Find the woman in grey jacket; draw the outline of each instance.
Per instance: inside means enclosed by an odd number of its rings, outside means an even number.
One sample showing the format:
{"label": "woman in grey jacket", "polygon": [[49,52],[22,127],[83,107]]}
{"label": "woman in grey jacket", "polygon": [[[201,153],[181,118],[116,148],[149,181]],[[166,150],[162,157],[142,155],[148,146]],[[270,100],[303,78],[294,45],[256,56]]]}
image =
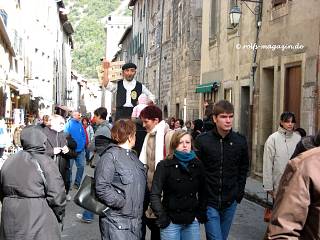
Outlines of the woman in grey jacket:
{"label": "woman in grey jacket", "polygon": [[13,155],[5,161],[0,173],[0,199],[2,203],[1,222],[0,239],[5,240],[54,240],[61,239],[59,226],[58,222],[62,222],[65,211],[66,197],[63,181],[56,164],[45,153],[45,143],[47,138],[38,127],[27,127],[22,130],[21,139],[23,150]]}
{"label": "woman in grey jacket", "polygon": [[100,200],[111,208],[107,211],[105,216],[101,217],[99,222],[102,240],[137,240],[141,238],[141,221],[143,210],[143,205],[146,182],[146,170],[135,154],[131,150],[135,143],[135,134],[136,128],[134,123],[130,120],[118,120],[115,124],[111,131],[112,140],[118,143],[117,145],[110,143],[98,162],[95,170],[96,194]]}

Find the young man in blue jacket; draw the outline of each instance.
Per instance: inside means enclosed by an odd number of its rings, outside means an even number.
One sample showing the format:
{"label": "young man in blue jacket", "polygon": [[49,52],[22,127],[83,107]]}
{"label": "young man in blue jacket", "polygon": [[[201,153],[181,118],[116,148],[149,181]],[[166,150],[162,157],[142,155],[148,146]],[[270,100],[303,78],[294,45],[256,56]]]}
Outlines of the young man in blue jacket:
{"label": "young man in blue jacket", "polygon": [[81,120],[81,116],[79,112],[75,110],[72,114],[72,118],[69,120],[65,126],[64,132],[70,134],[77,144],[76,153],[77,151],[77,157],[74,159],[70,159],[69,161],[67,173],[67,177],[70,184],[69,186],[71,186],[72,180],[72,169],[74,161],[75,161],[77,169],[75,180],[73,185],[75,189],[78,189],[81,183],[83,175],[85,163],[85,146],[86,140],[85,131],[82,125]]}
{"label": "young man in blue jacket", "polygon": [[230,229],[237,205],[243,199],[249,163],[248,154],[248,148],[246,138],[238,133],[234,132],[232,129],[234,113],[234,108],[232,104],[225,100],[221,100],[214,105],[213,110],[213,117],[214,125],[213,129],[198,136],[195,141],[195,145],[198,156],[204,165],[207,185],[207,215],[208,221],[205,225],[206,233],[207,240],[226,240]]}

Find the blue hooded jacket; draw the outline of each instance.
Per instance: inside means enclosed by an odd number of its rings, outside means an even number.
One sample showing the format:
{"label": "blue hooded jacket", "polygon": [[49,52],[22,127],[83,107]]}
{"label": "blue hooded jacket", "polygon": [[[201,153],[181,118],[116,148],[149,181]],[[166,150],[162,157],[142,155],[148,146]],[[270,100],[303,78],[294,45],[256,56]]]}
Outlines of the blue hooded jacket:
{"label": "blue hooded jacket", "polygon": [[83,151],[85,147],[86,140],[85,131],[83,127],[81,122],[73,118],[72,118],[66,123],[64,131],[65,133],[69,133],[74,140],[76,141],[77,145],[76,152],[78,153]]}

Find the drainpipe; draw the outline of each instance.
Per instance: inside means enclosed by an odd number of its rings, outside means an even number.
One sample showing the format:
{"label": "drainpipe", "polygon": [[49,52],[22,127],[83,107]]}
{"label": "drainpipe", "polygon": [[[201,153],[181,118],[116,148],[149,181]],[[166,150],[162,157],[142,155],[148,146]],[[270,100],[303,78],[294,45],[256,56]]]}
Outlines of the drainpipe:
{"label": "drainpipe", "polygon": [[162,0],[161,20],[160,33],[160,45],[159,62],[159,73],[158,78],[159,76],[158,92],[159,96],[158,97],[158,104],[162,109],[161,102],[161,76],[162,60],[162,56],[163,52],[162,49],[163,31],[163,26],[164,18],[163,20],[164,14],[164,8],[165,0]]}
{"label": "drainpipe", "polygon": [[316,99],[315,103],[316,103],[314,108],[316,113],[315,116],[315,135],[319,128],[320,130],[319,121],[320,115],[320,111],[318,108],[319,105],[320,107],[320,91],[319,84],[320,66],[320,33],[319,31],[318,44],[318,53],[317,57],[316,74]]}
{"label": "drainpipe", "polygon": [[148,60],[147,52],[148,54],[148,38],[149,20],[149,1],[147,0],[145,0],[145,5],[146,3],[145,10],[145,30],[144,35],[145,33],[144,40],[144,59],[143,64],[144,62],[142,78],[142,81],[145,85],[145,78],[147,81],[145,74],[145,69],[147,68],[146,63],[147,58]]}
{"label": "drainpipe", "polygon": [[[255,75],[257,68],[257,48],[255,48],[253,54],[253,61],[251,69],[251,76],[252,80],[251,82],[252,92],[250,98],[249,119],[250,123],[249,121],[250,130],[248,134],[248,145],[250,149],[249,154],[250,164],[249,169],[254,171],[255,173],[255,169],[252,169],[252,161],[253,141],[252,141],[254,126],[254,113],[255,83]],[[255,44],[254,46],[258,46],[259,36],[262,20],[262,10],[263,6],[262,1],[258,4],[258,13],[256,21],[256,35]]]}
{"label": "drainpipe", "polygon": [[[256,32],[255,47],[258,44],[259,38],[260,29],[262,21],[262,2],[257,4],[259,5],[258,6],[259,12],[257,16],[256,25],[257,30]],[[252,82],[253,92],[254,94],[255,80],[255,74],[257,67],[257,61],[256,63],[257,55],[257,48],[254,48],[253,58],[252,71]],[[253,103],[253,99],[252,99],[251,98],[251,103]],[[253,95],[252,97],[253,98]]]}

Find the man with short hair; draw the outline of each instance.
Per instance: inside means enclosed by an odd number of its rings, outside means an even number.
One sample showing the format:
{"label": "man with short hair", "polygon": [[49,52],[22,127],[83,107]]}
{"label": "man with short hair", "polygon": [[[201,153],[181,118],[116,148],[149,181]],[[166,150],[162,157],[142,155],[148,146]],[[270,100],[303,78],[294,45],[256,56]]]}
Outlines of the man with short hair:
{"label": "man with short hair", "polygon": [[[111,133],[108,121],[106,119],[108,112],[106,108],[104,107],[98,107],[94,112],[94,116],[97,126],[97,128],[94,135],[93,140],[90,144],[89,143],[88,149],[95,154],[91,162],[91,167],[95,167],[97,162],[100,158],[100,154],[104,151],[110,142],[111,140]],[[77,218],[86,223],[90,223],[93,221],[94,215],[92,212],[86,210],[81,214],[76,214]]]}
{"label": "man with short hair", "polygon": [[214,105],[213,112],[213,120],[215,124],[212,130],[199,135],[195,140],[195,144],[197,155],[204,164],[207,186],[207,199],[208,203],[207,214],[208,221],[205,225],[207,239],[210,240],[216,239],[223,240],[227,239],[237,205],[243,198],[249,164],[248,149],[246,138],[232,130],[234,113],[234,108],[232,104],[225,100],[221,100]]}
{"label": "man with short hair", "polygon": [[108,77],[108,72],[107,70],[109,66],[109,62],[104,59],[103,64],[104,71],[103,86],[109,91],[116,94],[116,111],[115,120],[123,118],[130,119],[133,109],[138,103],[138,98],[143,92],[153,103],[155,99],[155,96],[141,83],[134,78],[136,73],[137,66],[133,63],[125,63],[122,67],[122,71],[123,79],[116,82],[109,82]]}
{"label": "man with short hair", "polygon": [[72,169],[74,161],[76,162],[77,169],[75,181],[73,185],[75,189],[78,189],[81,183],[83,175],[85,163],[85,146],[86,140],[85,131],[82,125],[81,120],[81,116],[79,112],[77,111],[73,111],[72,116],[72,117],[66,124],[64,130],[64,132],[70,134],[72,138],[77,144],[76,151],[78,156],[74,159],[70,159],[68,162],[68,170],[67,172],[68,180],[70,183],[69,187],[70,185],[71,187],[72,179]]}

